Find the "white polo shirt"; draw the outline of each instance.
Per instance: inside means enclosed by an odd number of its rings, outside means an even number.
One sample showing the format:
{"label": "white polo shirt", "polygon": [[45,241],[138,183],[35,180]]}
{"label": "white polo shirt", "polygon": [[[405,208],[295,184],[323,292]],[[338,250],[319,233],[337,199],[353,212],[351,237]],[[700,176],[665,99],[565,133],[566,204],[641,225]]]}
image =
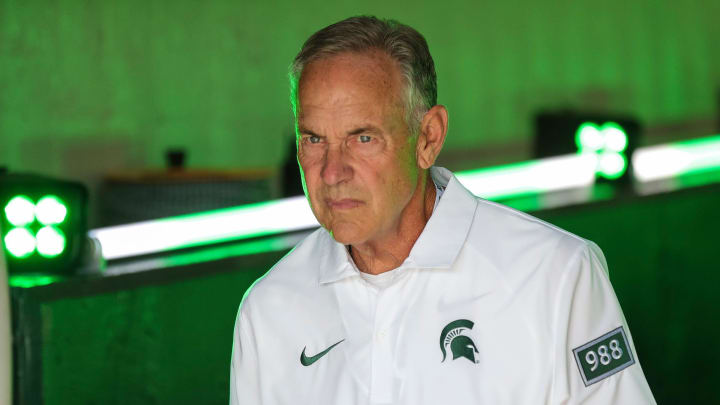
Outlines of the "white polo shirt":
{"label": "white polo shirt", "polygon": [[472,196],[446,168],[431,168],[432,179],[446,190],[406,260],[394,271],[391,281],[378,288],[361,277],[346,249],[321,228],[309,236],[252,286],[242,301],[235,327],[231,372],[230,403],[234,405],[315,404],[319,405],[390,404],[414,405],[461,404],[626,404],[639,405],[655,403],[638,361],[630,333],[609,280],[604,256],[595,244],[518,211]]}

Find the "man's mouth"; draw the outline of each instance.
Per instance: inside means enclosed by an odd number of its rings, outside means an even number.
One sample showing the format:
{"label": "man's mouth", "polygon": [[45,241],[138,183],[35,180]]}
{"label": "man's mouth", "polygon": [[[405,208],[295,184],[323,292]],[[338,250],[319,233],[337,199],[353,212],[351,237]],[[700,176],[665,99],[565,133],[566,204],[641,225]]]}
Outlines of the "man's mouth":
{"label": "man's mouth", "polygon": [[325,199],[326,205],[330,208],[336,210],[343,210],[352,209],[357,207],[363,204],[363,202],[359,200],[347,198],[340,199]]}

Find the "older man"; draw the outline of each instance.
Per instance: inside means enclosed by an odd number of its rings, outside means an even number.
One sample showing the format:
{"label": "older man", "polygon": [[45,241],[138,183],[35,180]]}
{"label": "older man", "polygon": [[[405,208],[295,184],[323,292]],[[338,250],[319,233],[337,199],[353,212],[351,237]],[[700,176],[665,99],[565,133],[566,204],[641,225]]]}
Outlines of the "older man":
{"label": "older man", "polygon": [[311,234],[245,294],[236,322],[231,371],[231,404],[408,404],[653,404],[654,400],[643,375],[628,328],[609,281],[603,256],[595,244],[526,215],[471,195],[448,170],[432,166],[443,145],[448,126],[447,109],[437,104],[435,67],[424,38],[411,27],[370,17],[356,17],[329,26],[312,35],[295,59],[290,76],[297,132],[298,156],[306,196],[322,228]]}

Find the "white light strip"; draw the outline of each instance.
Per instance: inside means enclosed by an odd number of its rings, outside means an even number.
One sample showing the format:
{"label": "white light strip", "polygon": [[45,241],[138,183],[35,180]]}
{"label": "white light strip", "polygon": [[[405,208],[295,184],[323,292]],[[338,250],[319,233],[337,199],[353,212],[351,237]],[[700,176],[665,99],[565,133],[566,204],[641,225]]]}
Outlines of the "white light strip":
{"label": "white light strip", "polygon": [[[304,196],[299,196],[280,200],[190,215],[90,230],[89,236],[97,239],[102,247],[102,255],[106,260],[110,260],[155,253],[231,240],[237,240],[256,236],[290,232],[319,226]],[[594,182],[597,159],[595,154],[570,155],[497,167],[457,173],[458,179],[472,192],[482,197],[491,199],[525,193],[546,192],[591,186]]]}
{"label": "white light strip", "polygon": [[473,193],[484,198],[491,199],[529,193],[550,192],[568,189],[587,187],[594,184],[597,165],[597,155],[593,153],[568,155],[477,170],[457,173],[456,176],[461,183]]}
{"label": "white light strip", "polygon": [[[208,247],[198,252],[182,252],[155,257],[110,264],[104,272],[105,275],[113,275],[128,274],[162,268],[174,267],[179,266],[214,260],[218,260],[233,256],[238,256],[262,252],[274,252],[291,249],[310,234],[312,230],[285,235],[275,236],[259,241],[243,241],[225,246]],[[263,244],[263,249],[255,249],[252,245]]]}
{"label": "white light strip", "polygon": [[91,230],[89,236],[98,239],[102,247],[102,255],[106,260],[110,260],[172,250],[187,247],[255,236],[295,231],[319,226],[304,196],[300,196],[285,199],[192,215],[155,220]]}
{"label": "white light strip", "polygon": [[720,169],[720,137],[713,137],[697,140],[681,142],[671,144],[637,148],[634,153],[632,159],[634,175],[637,180],[642,183],[672,178],[681,175],[708,169]]}

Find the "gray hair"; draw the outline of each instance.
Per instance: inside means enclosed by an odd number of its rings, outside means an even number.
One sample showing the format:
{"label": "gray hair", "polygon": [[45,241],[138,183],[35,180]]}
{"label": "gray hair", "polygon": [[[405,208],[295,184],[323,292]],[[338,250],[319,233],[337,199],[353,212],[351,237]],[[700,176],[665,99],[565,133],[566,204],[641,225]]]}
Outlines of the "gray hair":
{"label": "gray hair", "polygon": [[313,61],[347,52],[359,53],[374,50],[381,50],[398,63],[405,79],[406,91],[406,121],[413,136],[418,132],[423,115],[437,103],[437,87],[435,67],[425,38],[413,28],[393,20],[384,20],[371,16],[360,16],[349,18],[326,27],[316,32],[306,41],[290,67],[291,101],[294,115],[297,120],[298,83],[304,67]]}

